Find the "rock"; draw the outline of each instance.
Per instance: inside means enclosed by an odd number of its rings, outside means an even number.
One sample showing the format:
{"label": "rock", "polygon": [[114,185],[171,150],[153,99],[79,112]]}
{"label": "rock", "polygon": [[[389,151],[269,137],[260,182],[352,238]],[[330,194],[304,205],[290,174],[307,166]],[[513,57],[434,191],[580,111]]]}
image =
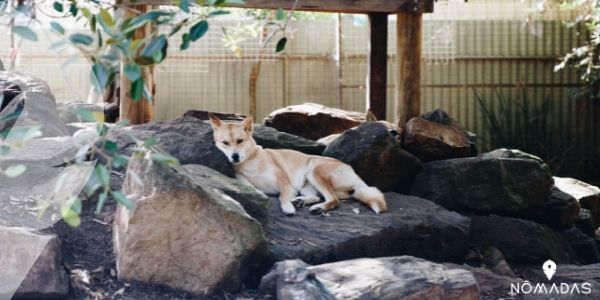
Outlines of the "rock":
{"label": "rock", "polygon": [[579,258],[581,263],[587,264],[591,264],[600,262],[600,253],[598,247],[595,240],[591,237],[585,234],[580,230],[576,228],[571,228],[560,232],[561,234],[567,241],[571,246]]}
{"label": "rock", "polygon": [[468,252],[465,262],[469,265],[475,267],[482,267],[491,271],[499,275],[512,277],[516,277],[510,265],[506,261],[504,256],[501,251],[494,247],[483,247],[485,248],[474,247]]}
{"label": "rock", "polygon": [[120,117],[120,109],[118,103],[104,103],[104,122],[107,123],[117,123]]}
{"label": "rock", "polygon": [[598,226],[594,221],[591,214],[591,211],[587,209],[583,208],[581,208],[578,216],[575,222],[575,226],[581,230],[581,231],[589,236],[594,237],[595,235],[595,231],[598,227]]}
{"label": "rock", "polygon": [[196,118],[189,117],[183,118],[183,117],[168,121],[156,122],[113,129],[109,132],[108,137],[112,141],[116,142],[120,153],[130,156],[133,152],[136,145],[135,141],[131,139],[130,134],[138,139],[143,140],[153,137],[157,140],[156,147],[176,158],[182,164],[201,164],[216,170],[227,176],[232,177],[234,176],[233,168],[225,156],[214,144],[211,126],[207,123]]}
{"label": "rock", "polygon": [[445,265],[451,268],[463,269],[472,273],[478,284],[482,300],[483,299],[512,299],[517,295],[511,295],[511,284],[521,284],[524,282],[522,279],[515,277],[500,275],[493,272],[487,269],[469,266],[467,265],[458,265],[450,263],[446,263]]}
{"label": "rock", "polygon": [[277,130],[313,140],[317,140],[323,137],[342,132],[353,127],[357,126],[365,121],[365,114],[363,113],[346,111],[312,103],[305,103],[300,105],[294,105],[273,111],[265,118],[263,123],[267,126],[273,127]]}
{"label": "rock", "polygon": [[235,113],[228,113],[212,112],[200,110],[189,110],[183,114],[183,117],[192,117],[197,118],[201,120],[209,120],[209,113],[212,113],[217,116],[220,120],[227,121],[241,122],[242,120],[246,118],[246,115]]}
{"label": "rock", "polygon": [[277,262],[270,272],[261,279],[259,290],[264,293],[275,295],[276,299],[297,300],[334,300],[336,299],[323,285],[316,277],[313,271],[308,271],[309,265],[300,260],[285,260],[287,261]]}
{"label": "rock", "polygon": [[259,125],[255,125],[253,133],[253,137],[257,143],[259,145],[265,148],[276,149],[290,149],[313,155],[321,155],[325,149],[325,145],[305,138],[279,131],[271,127]]}
{"label": "rock", "polygon": [[376,257],[402,255],[412,255],[436,261],[461,261],[468,249],[469,218],[446,210],[427,200],[393,193],[386,193],[385,197],[387,201],[389,212],[377,215],[355,200],[348,200],[338,208],[322,216],[311,215],[307,208],[297,210],[297,215],[291,218],[281,213],[276,203],[277,199],[272,199],[271,212],[268,223],[262,225],[269,241],[272,260],[300,259],[310,264],[317,264],[363,257]]}
{"label": "rock", "polygon": [[[81,116],[77,114],[77,110],[84,110],[89,112],[93,114],[97,117],[97,122],[103,122],[114,123],[118,118],[118,105],[111,103],[106,103],[101,105],[97,104],[92,104],[81,102],[69,102],[65,103],[57,103],[57,111],[61,120],[65,123],[90,122],[90,120],[86,120],[81,118]],[[115,106],[117,109],[117,116],[114,115]]]}
{"label": "rock", "polygon": [[528,209],[541,207],[548,199],[553,182],[549,168],[538,160],[522,157],[509,157],[513,155],[518,155],[509,150],[503,149],[471,158],[464,158],[445,160],[426,163],[423,169],[415,178],[410,194],[433,201],[449,209],[481,213],[494,213],[510,215],[522,213]]}
{"label": "rock", "polygon": [[471,153],[471,148],[468,137],[465,131],[451,126],[431,122],[419,117],[414,117],[406,123],[404,131],[403,146],[406,150],[413,154],[423,161],[427,162],[436,160],[440,160],[454,158],[469,157]]}
{"label": "rock", "polygon": [[415,177],[422,167],[420,160],[403,149],[400,144],[389,131],[385,125],[375,122],[367,122],[352,130],[348,130],[328,145],[323,153],[324,156],[332,157],[352,166],[354,170],[367,184],[375,186],[383,191],[392,191],[404,193],[408,191]]}
{"label": "rock", "polygon": [[10,72],[0,71],[0,82],[12,86],[16,85],[21,90],[0,112],[0,136],[5,137],[9,140],[16,137],[9,135],[9,131],[13,128],[22,128],[26,127],[39,126],[43,137],[47,137],[68,136],[69,134],[64,124],[58,117],[55,99],[46,83],[38,77],[28,73]]}
{"label": "rock", "polygon": [[261,222],[265,222],[268,218],[270,199],[263,193],[247,185],[243,184],[237,180],[226,176],[208,167],[200,165],[183,165],[183,168],[193,176],[194,180],[204,187],[215,189],[231,197],[241,204],[249,215]]}
{"label": "rock", "polygon": [[[278,278],[311,278],[312,273],[330,294],[322,292],[323,297],[312,297],[308,299],[376,299],[380,300],[411,299],[479,299],[480,297],[478,285],[472,273],[462,269],[450,267],[409,256],[402,256],[398,257],[372,258],[363,258],[326,264],[300,268],[290,262],[285,262],[273,271],[278,273]],[[285,282],[277,285],[278,293],[283,289],[293,287],[300,293],[309,294],[309,290],[300,290],[294,279],[289,283]],[[292,297],[278,297],[278,299],[306,299],[293,295]],[[316,285],[304,284],[311,288]],[[278,283],[284,280],[279,279]]]}
{"label": "rock", "polygon": [[0,226],[0,254],[0,284],[0,299],[13,299],[34,298],[43,299],[66,298],[69,291],[69,280],[63,267],[60,242],[55,235],[44,235],[35,233],[24,228],[8,227]]}
{"label": "rock", "polygon": [[552,259],[558,263],[567,263],[577,261],[577,256],[571,247],[563,237],[546,226],[527,220],[492,215],[490,216],[473,216],[471,225],[470,238],[472,244],[481,247],[496,247],[503,253],[509,263],[516,263],[529,264],[542,263],[548,259]]}
{"label": "rock", "polygon": [[0,80],[0,90],[2,94],[2,100],[0,106],[0,111],[4,110],[5,107],[17,96],[22,93],[22,89],[16,83],[4,80]]}
{"label": "rock", "polygon": [[554,186],[551,190],[551,194],[548,200],[541,205],[543,207],[531,209],[524,214],[523,217],[548,226],[554,229],[563,229],[572,227],[575,223],[579,215],[580,209],[579,202],[573,197]]}
{"label": "rock", "polygon": [[594,221],[596,224],[600,224],[600,188],[572,178],[568,178],[554,177],[555,185],[564,192],[571,195],[579,201],[581,207],[585,208],[590,210]]}
{"label": "rock", "polygon": [[[550,282],[548,280],[541,267],[541,265],[532,267],[528,266],[520,268],[519,272],[521,276],[533,283],[543,283],[548,282],[546,285],[549,288],[550,283],[560,285],[568,284],[572,290],[573,284],[577,284],[579,288],[579,292],[567,293],[560,298],[558,297],[552,297],[555,299],[600,299],[600,264],[582,265],[559,264],[555,273]],[[590,293],[584,294],[581,286],[586,282],[591,290]],[[536,299],[548,299],[548,295],[543,295]]]}
{"label": "rock", "polygon": [[478,136],[474,133],[464,129],[460,124],[445,111],[441,109],[436,109],[432,111],[422,114],[420,117],[428,121],[452,127],[459,131],[464,132],[468,138],[470,147],[470,152],[471,156],[478,156],[477,142]]}
{"label": "rock", "polygon": [[259,266],[263,265],[263,259],[266,255],[266,242],[260,225],[256,220],[249,216],[240,204],[228,195],[213,188],[203,186],[203,181],[179,166],[171,166],[139,158],[135,158],[130,161],[123,187],[123,191],[136,206],[130,210],[119,204],[115,216],[113,232],[117,274],[120,280],[160,284],[184,290],[197,295],[205,295],[223,291],[236,291],[250,277],[260,273]]}

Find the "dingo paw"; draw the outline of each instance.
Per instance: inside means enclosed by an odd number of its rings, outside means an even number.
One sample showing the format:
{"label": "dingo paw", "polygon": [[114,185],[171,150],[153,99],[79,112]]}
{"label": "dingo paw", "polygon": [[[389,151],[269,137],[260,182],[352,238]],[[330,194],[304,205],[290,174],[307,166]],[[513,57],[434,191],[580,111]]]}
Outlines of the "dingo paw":
{"label": "dingo paw", "polygon": [[292,216],[295,215],[296,211],[293,204],[290,202],[286,202],[288,203],[282,203],[281,206],[282,211],[288,216]]}
{"label": "dingo paw", "polygon": [[297,197],[293,199],[292,198],[291,202],[295,208],[302,208],[304,205],[304,201],[303,197]]}
{"label": "dingo paw", "polygon": [[318,215],[322,214],[325,210],[322,204],[316,204],[312,206],[311,205],[310,210],[309,208],[311,214]]}

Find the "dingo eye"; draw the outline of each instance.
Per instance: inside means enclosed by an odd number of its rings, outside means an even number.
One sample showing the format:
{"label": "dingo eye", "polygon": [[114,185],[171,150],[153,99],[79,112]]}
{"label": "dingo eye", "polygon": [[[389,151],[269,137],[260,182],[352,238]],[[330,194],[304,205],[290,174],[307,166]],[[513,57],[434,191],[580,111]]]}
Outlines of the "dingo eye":
{"label": "dingo eye", "polygon": [[244,140],[243,139],[239,139],[235,142],[237,142],[237,144],[241,144]]}
{"label": "dingo eye", "polygon": [[223,141],[223,144],[228,146],[231,144],[229,142],[225,141]]}

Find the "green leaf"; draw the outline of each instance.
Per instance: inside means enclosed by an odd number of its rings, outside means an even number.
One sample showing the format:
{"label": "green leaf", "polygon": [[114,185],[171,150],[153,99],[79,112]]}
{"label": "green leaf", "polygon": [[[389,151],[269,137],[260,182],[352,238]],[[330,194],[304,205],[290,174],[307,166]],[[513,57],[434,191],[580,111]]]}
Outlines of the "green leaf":
{"label": "green leaf", "polygon": [[90,20],[89,22],[90,26],[90,30],[95,33],[96,31],[97,20],[95,15],[93,15]]}
{"label": "green leaf", "polygon": [[57,1],[56,0],[53,4],[53,6],[54,10],[58,12],[62,12],[64,11],[64,7],[62,3]]}
{"label": "green leaf", "polygon": [[133,209],[134,207],[134,205],[132,201],[125,196],[122,192],[118,191],[111,191],[111,194],[114,199],[120,204],[124,206],[128,209]]}
{"label": "green leaf", "polygon": [[95,170],[95,174],[97,177],[99,181],[103,186],[108,187],[109,185],[110,177],[107,167],[104,165],[100,164],[96,166]]}
{"label": "green leaf", "polygon": [[154,10],[138,16],[132,19],[128,22],[124,22],[123,25],[124,26],[122,29],[124,34],[130,33],[148,23],[153,22],[157,22],[161,16],[166,16],[171,14],[170,12],[166,11]]}
{"label": "green leaf", "polygon": [[19,26],[14,26],[12,30],[13,32],[14,33],[27,40],[34,41],[38,41],[38,39],[37,34],[28,27],[27,26],[23,26],[17,25]]}
{"label": "green leaf", "polygon": [[276,13],[276,18],[277,20],[281,20],[285,19],[285,15],[286,16],[284,11],[282,10],[284,9],[279,8]]}
{"label": "green leaf", "polygon": [[113,155],[117,153],[119,149],[118,150],[118,145],[114,141],[106,140],[104,143],[104,148],[108,154],[112,156]]}
{"label": "green leaf", "polygon": [[112,16],[110,14],[106,9],[100,9],[99,16],[100,16],[100,20],[109,27],[115,26],[114,25],[115,23]]}
{"label": "green leaf", "polygon": [[79,215],[76,212],[69,208],[63,208],[65,209],[61,209],[61,214],[63,219],[69,226],[73,227],[77,227],[81,224],[81,220]]}
{"label": "green leaf", "polygon": [[189,48],[190,44],[190,42],[189,33],[184,33],[182,36],[182,42],[180,46],[181,51],[182,50],[185,50]]}
{"label": "green leaf", "polygon": [[90,76],[91,76],[91,80],[94,84],[97,89],[101,91],[108,86],[114,77],[114,72],[103,64],[101,63],[96,63],[92,66]]}
{"label": "green leaf", "polygon": [[65,31],[65,30],[58,22],[52,21],[51,23],[50,21],[50,25],[53,30],[62,35],[64,35]]}
{"label": "green leaf", "polygon": [[140,57],[151,58],[152,63],[158,63],[162,61],[166,57],[166,53],[168,46],[168,42],[167,37],[163,34],[155,37],[145,46],[140,55]]}
{"label": "green leaf", "polygon": [[287,43],[287,39],[288,38],[284,37],[277,42],[276,47],[276,52],[280,52],[284,50]]}
{"label": "green leaf", "polygon": [[104,192],[100,194],[99,193],[98,199],[98,203],[97,201],[95,213],[96,215],[100,214],[104,207],[107,198],[107,194],[108,193]]}
{"label": "green leaf", "polygon": [[172,164],[176,165],[179,164],[179,161],[175,158],[172,156],[166,154],[156,153],[151,153],[150,158],[154,161],[169,164],[169,165]]}
{"label": "green leaf", "polygon": [[130,91],[131,97],[133,101],[137,101],[141,99],[143,95],[144,84],[144,80],[143,77],[139,77],[137,80],[131,83],[131,89]]}
{"label": "green leaf", "polygon": [[230,14],[230,12],[225,10],[214,10],[216,11],[212,11],[209,13],[209,17],[215,17],[217,16]]}
{"label": "green leaf", "polygon": [[133,82],[140,78],[141,76],[141,69],[138,65],[134,64],[127,64],[124,68],[124,73],[127,78],[132,82]]}
{"label": "green leaf", "polygon": [[157,144],[157,138],[155,136],[151,136],[144,141],[144,146],[147,147],[151,147]]}
{"label": "green leaf", "polygon": [[13,165],[8,167],[4,172],[6,176],[12,178],[17,177],[23,174],[26,170],[26,166],[25,166],[21,164],[17,165]]}
{"label": "green leaf", "polygon": [[183,11],[187,13],[190,13],[190,9],[189,8],[190,4],[189,0],[179,0],[179,8]]}
{"label": "green leaf", "polygon": [[116,154],[118,155],[113,156],[112,160],[112,164],[114,168],[120,168],[125,166],[128,164],[129,160],[127,156],[120,154]]}
{"label": "green leaf", "polygon": [[209,25],[207,21],[205,20],[201,20],[201,21],[197,23],[190,28],[189,37],[191,41],[195,41],[202,37],[208,30],[209,29]]}
{"label": "green leaf", "polygon": [[86,34],[80,33],[74,33],[69,36],[69,40],[72,42],[76,44],[80,44],[88,46],[92,44],[93,42],[93,38],[90,36]]}
{"label": "green leaf", "polygon": [[69,11],[73,17],[76,17],[78,13],[78,8],[76,4],[77,3],[71,3],[70,8],[69,6]]}

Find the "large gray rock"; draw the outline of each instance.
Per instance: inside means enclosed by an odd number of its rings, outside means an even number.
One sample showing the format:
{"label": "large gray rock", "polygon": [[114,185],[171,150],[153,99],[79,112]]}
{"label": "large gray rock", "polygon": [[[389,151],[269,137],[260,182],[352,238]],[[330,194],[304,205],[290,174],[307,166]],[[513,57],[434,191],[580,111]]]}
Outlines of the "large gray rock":
{"label": "large gray rock", "polygon": [[386,193],[385,197],[388,205],[389,212],[377,215],[361,204],[353,200],[348,200],[336,209],[323,216],[311,215],[308,209],[299,209],[295,217],[287,217],[281,213],[276,203],[271,204],[271,212],[268,222],[263,225],[268,240],[273,261],[279,261],[289,259],[300,259],[311,264],[318,264],[362,257],[376,257],[402,255],[412,255],[436,261],[460,261],[468,251],[469,218],[447,210],[427,200],[393,193]]}
{"label": "large gray rock", "polygon": [[481,299],[497,300],[498,299],[512,299],[520,295],[515,295],[511,294],[511,284],[515,285],[524,283],[524,280],[518,277],[502,275],[497,274],[487,269],[465,265],[458,265],[447,262],[446,267],[452,268],[463,269],[472,273],[476,280],[480,290]]}
{"label": "large gray rock", "polygon": [[61,245],[56,235],[46,235],[38,234],[24,228],[6,227],[0,226],[0,253],[3,253],[0,257],[0,299],[17,299],[30,298],[44,299],[65,298],[69,291],[69,280],[62,264]]}
{"label": "large gray rock", "polygon": [[498,248],[504,255],[509,263],[531,264],[542,263],[548,259],[552,259],[558,263],[578,262],[578,258],[569,244],[562,236],[546,226],[527,220],[492,215],[490,216],[473,216],[471,225],[470,236],[471,243],[477,246],[484,247],[492,246]]}
{"label": "large gray rock", "polygon": [[270,113],[264,120],[264,124],[280,131],[285,132],[313,140],[317,140],[323,137],[342,132],[358,125],[365,121],[365,114],[363,113],[346,111],[312,103],[306,103],[299,105],[294,105],[279,109]]}
{"label": "large gray rock", "polygon": [[56,106],[57,112],[59,117],[65,124],[69,123],[86,122],[90,122],[90,120],[86,120],[82,118],[80,114],[78,114],[78,110],[86,111],[92,114],[97,118],[96,121],[99,122],[105,121],[105,112],[104,105],[93,104],[81,102],[68,102],[66,103],[58,103]]}
{"label": "large gray rock", "polygon": [[323,144],[298,136],[279,131],[271,127],[259,125],[254,127],[253,137],[257,143],[259,145],[265,148],[276,149],[289,149],[299,151],[307,154],[318,155],[322,154],[326,146]]}
{"label": "large gray rock", "polygon": [[593,219],[596,224],[600,224],[600,188],[572,178],[568,178],[554,177],[555,185],[564,192],[572,196],[579,201],[581,207],[590,210]]}
{"label": "large gray rock", "polygon": [[449,209],[481,213],[495,213],[512,215],[542,206],[548,200],[553,182],[549,168],[537,158],[515,151],[503,149],[483,154],[477,157],[445,160],[426,163],[423,169],[416,177],[409,194],[433,201]]}
{"label": "large gray rock", "polygon": [[591,264],[600,262],[600,253],[596,241],[591,237],[585,234],[577,228],[569,228],[571,229],[564,230],[560,232],[571,246],[577,255],[581,263],[587,264]]}
{"label": "large gray rock", "polygon": [[553,186],[551,190],[551,194],[546,202],[545,202],[538,208],[531,209],[525,212],[520,216],[537,222],[549,226],[554,229],[563,229],[572,227],[574,225],[580,214],[580,204],[575,198],[568,194]]}
{"label": "large gray rock", "polygon": [[114,247],[116,255],[116,267],[119,279],[166,285],[200,295],[212,294],[218,291],[234,291],[240,288],[256,268],[263,264],[266,253],[266,242],[260,224],[253,218],[249,216],[240,204],[227,194],[203,184],[206,180],[197,177],[179,166],[170,166],[139,158],[130,161],[123,187],[123,191],[134,204],[134,208],[130,210],[118,205],[113,226]]}
{"label": "large gray rock", "polygon": [[6,104],[2,103],[4,107],[0,112],[0,136],[11,138],[9,133],[12,129],[39,126],[43,137],[69,136],[69,133],[64,123],[60,119],[56,110],[56,101],[50,90],[49,86],[41,79],[29,73],[10,72],[2,71],[0,74],[0,82],[4,85],[18,86],[21,91],[20,93],[12,95],[12,100]]}
{"label": "large gray rock", "polygon": [[346,131],[328,145],[322,155],[332,157],[352,166],[354,170],[367,184],[375,186],[383,191],[391,191],[404,193],[409,190],[415,177],[422,167],[420,160],[403,149],[400,142],[391,134],[386,126],[377,122],[367,122],[352,130]]}
{"label": "large gray rock", "polygon": [[[479,299],[480,295],[478,284],[472,273],[460,268],[446,266],[410,256],[374,258],[364,258],[307,267],[296,261],[286,261],[281,263],[268,275],[263,279],[263,287],[276,288],[277,298],[298,300],[305,299],[376,299],[380,300],[411,299]],[[316,287],[321,286],[315,280],[321,283],[325,290]],[[275,280],[276,284],[268,283]]]}
{"label": "large gray rock", "polygon": [[431,161],[455,158],[467,157],[471,156],[471,146],[466,132],[462,129],[429,121],[423,118],[415,117],[408,121],[405,127],[403,141],[403,147],[423,161],[427,162]]}

